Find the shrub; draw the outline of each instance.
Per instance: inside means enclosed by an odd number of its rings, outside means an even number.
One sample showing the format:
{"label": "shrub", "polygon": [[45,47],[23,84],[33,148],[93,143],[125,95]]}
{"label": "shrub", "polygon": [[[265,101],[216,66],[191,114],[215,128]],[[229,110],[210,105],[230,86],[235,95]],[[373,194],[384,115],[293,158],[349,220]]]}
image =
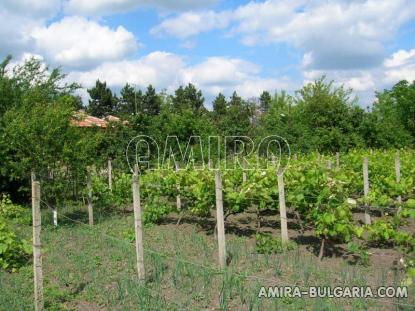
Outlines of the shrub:
{"label": "shrub", "polygon": [[22,240],[18,238],[14,232],[7,226],[6,221],[3,217],[0,217],[0,268],[10,271],[14,272],[22,265],[27,261],[27,257],[31,252],[31,246],[26,240]]}
{"label": "shrub", "polygon": [[296,248],[297,245],[293,242],[283,243],[282,242],[280,237],[273,237],[269,234],[261,233],[257,233],[255,237],[256,239],[256,244],[257,252],[261,254],[282,253],[286,251],[292,250]]}

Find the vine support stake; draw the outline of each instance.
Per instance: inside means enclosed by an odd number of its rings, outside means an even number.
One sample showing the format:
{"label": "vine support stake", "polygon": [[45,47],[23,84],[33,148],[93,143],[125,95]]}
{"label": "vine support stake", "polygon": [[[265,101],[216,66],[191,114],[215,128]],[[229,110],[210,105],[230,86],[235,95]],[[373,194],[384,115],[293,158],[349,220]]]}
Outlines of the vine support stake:
{"label": "vine support stake", "polygon": [[[398,150],[396,154],[395,161],[395,167],[396,181],[399,185],[400,182],[401,176],[401,170],[400,155],[400,151]],[[401,209],[402,198],[400,194],[397,198],[398,203],[399,205],[398,209],[398,213],[400,213]]]}
{"label": "vine support stake", "polygon": [[136,245],[137,265],[138,279],[141,281],[145,281],[144,253],[143,242],[142,217],[141,205],[140,196],[140,185],[138,165],[134,165],[134,170],[132,186],[133,196],[134,217],[135,235]]}
{"label": "vine support stake", "polygon": [[[181,209],[181,204],[180,187],[180,183],[176,183],[177,194],[176,197],[176,207],[179,212]],[[176,161],[175,164],[176,177],[179,171],[179,165]]]}
{"label": "vine support stake", "polygon": [[339,169],[340,167],[340,153],[338,152],[336,152],[336,168]]}
{"label": "vine support stake", "polygon": [[283,169],[280,167],[277,172],[278,185],[279,201],[280,220],[281,226],[281,237],[282,243],[287,243],[289,240],[288,234],[287,217],[286,210],[285,193],[284,186]]}
{"label": "vine support stake", "polygon": [[247,182],[246,164],[246,163],[243,159],[242,162],[243,160],[242,165],[242,180],[244,184]]}
{"label": "vine support stake", "polygon": [[215,184],[216,204],[217,226],[218,236],[219,258],[220,269],[224,269],[226,266],[226,255],[225,234],[224,219],[223,208],[223,204],[222,181],[221,176],[219,170],[215,170]]}
{"label": "vine support stake", "polygon": [[44,305],[43,298],[43,278],[42,265],[41,242],[41,224],[40,201],[40,183],[35,180],[34,174],[32,174],[32,208],[33,230],[33,254],[34,276],[34,299],[35,311],[43,310]]}
{"label": "vine support stake", "polygon": [[109,189],[112,193],[112,162],[110,158],[108,161],[108,183]]}
{"label": "vine support stake", "polygon": [[89,225],[92,226],[93,226],[94,222],[93,213],[93,205],[92,200],[93,202],[92,193],[92,186],[91,175],[91,171],[92,170],[88,169],[87,178],[87,183],[88,197],[87,201],[88,207],[87,205],[88,211],[88,215]]}
{"label": "vine support stake", "polygon": [[56,228],[58,225],[58,215],[57,210],[55,207],[52,211],[53,217],[53,224]]}
{"label": "vine support stake", "polygon": [[327,169],[330,170],[332,169],[332,161],[331,160],[327,160]]}
{"label": "vine support stake", "polygon": [[[363,169],[364,189],[364,195],[366,201],[368,199],[369,191],[369,178],[368,163],[368,159],[366,156],[363,161]],[[370,225],[371,223],[371,218],[368,209],[367,202],[365,202],[365,224]]]}

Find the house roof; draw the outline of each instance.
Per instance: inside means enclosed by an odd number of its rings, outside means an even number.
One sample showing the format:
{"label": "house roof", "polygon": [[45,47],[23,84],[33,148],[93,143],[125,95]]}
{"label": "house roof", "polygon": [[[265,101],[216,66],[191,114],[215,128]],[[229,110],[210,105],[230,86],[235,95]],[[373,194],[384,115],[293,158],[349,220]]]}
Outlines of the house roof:
{"label": "house roof", "polygon": [[107,128],[109,123],[105,120],[95,117],[86,114],[86,113],[82,112],[78,112],[76,113],[75,113],[74,117],[71,121],[71,125],[72,124],[78,127],[94,127]]}
{"label": "house roof", "polygon": [[[78,127],[95,127],[106,128],[108,127],[110,122],[121,122],[121,119],[115,116],[109,115],[103,119],[92,116],[87,114],[83,111],[82,110],[75,113],[72,120],[71,119],[71,124],[72,124]],[[128,122],[126,121],[122,121],[123,124],[128,124]]]}

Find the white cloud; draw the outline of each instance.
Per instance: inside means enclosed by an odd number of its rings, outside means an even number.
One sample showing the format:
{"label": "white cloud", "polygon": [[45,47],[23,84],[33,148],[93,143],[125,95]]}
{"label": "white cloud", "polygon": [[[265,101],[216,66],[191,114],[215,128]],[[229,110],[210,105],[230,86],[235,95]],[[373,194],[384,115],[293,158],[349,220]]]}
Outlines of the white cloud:
{"label": "white cloud", "polygon": [[198,64],[192,65],[187,64],[183,58],[171,53],[157,51],[137,60],[113,62],[107,62],[90,71],[74,71],[68,75],[68,80],[80,82],[85,87],[92,87],[97,79],[104,81],[112,88],[119,89],[127,82],[143,89],[150,83],[158,89],[165,89],[169,92],[173,92],[178,86],[192,83],[203,91],[207,98],[211,98],[221,92],[229,96],[235,90],[244,97],[258,96],[264,90],[284,89],[291,87],[291,83],[288,79],[262,78],[260,74],[260,68],[254,64],[240,59],[221,57],[211,57]]}
{"label": "white cloud", "polygon": [[322,77],[322,76],[326,76],[326,79],[329,81],[333,80],[336,86],[344,85],[347,88],[352,88],[356,92],[360,92],[373,90],[376,86],[376,76],[374,71],[368,70],[354,70],[347,71],[335,70],[331,71],[315,70],[312,70],[303,72],[305,80],[304,79],[304,84],[311,82]]}
{"label": "white cloud", "polygon": [[146,0],[119,0],[115,1],[111,0],[67,0],[64,5],[66,13],[92,16],[101,15],[110,15],[119,12],[123,12],[135,9],[141,7],[155,7],[164,10],[186,10],[206,7],[216,3],[218,0],[177,0],[173,1],[169,0],[158,0],[154,1]]}
{"label": "white cloud", "polygon": [[19,58],[23,52],[30,49],[33,44],[33,40],[30,34],[33,28],[41,26],[45,23],[46,20],[56,14],[60,6],[60,0],[42,1],[44,0],[23,0],[19,1],[11,0],[3,0],[0,6],[0,20],[2,24],[0,28],[0,55],[11,54]]}
{"label": "white cloud", "polygon": [[413,49],[408,51],[404,50],[400,50],[391,55],[391,57],[385,60],[384,64],[386,68],[385,73],[384,79],[386,83],[395,83],[401,80],[415,81],[415,49]]}
{"label": "white cloud", "polygon": [[185,83],[191,82],[206,86],[210,86],[221,85],[225,87],[234,85],[240,81],[245,80],[251,76],[256,76],[259,72],[259,67],[256,65],[250,62],[235,58],[215,57],[211,57],[206,60],[192,67],[187,70],[184,77]]}
{"label": "white cloud", "polygon": [[127,60],[115,62],[107,62],[100,65],[94,69],[89,71],[76,71],[69,74],[68,79],[79,82],[85,87],[89,87],[95,84],[96,79],[106,81],[109,86],[116,88],[122,87],[127,82],[143,88],[150,84],[159,88],[169,88],[176,85],[184,66],[182,58],[173,54],[165,52],[153,52],[144,57],[137,60]]}
{"label": "white cloud", "polygon": [[259,66],[253,63],[237,58],[215,57],[210,57],[203,62],[187,68],[183,72],[182,84],[192,83],[198,86],[209,96],[215,96],[220,92],[229,95],[235,90],[244,97],[254,97],[259,96],[262,91],[266,90],[273,91],[277,89],[288,88],[292,86],[288,79],[262,78],[260,75],[261,71]]}
{"label": "white cloud", "polygon": [[32,36],[36,43],[37,49],[47,56],[48,60],[55,64],[76,68],[89,66],[93,66],[105,61],[113,61],[121,59],[136,51],[138,44],[135,39],[133,34],[121,26],[114,29],[101,25],[94,21],[88,20],[82,17],[67,17],[46,27],[38,27],[32,31]]}
{"label": "white cloud", "polygon": [[384,65],[389,68],[394,67],[401,66],[406,64],[415,62],[415,49],[413,49],[408,51],[404,50],[400,50],[396,52],[389,58],[385,60]]}
{"label": "white cloud", "polygon": [[50,0],[46,1],[42,0],[2,0],[2,9],[11,13],[17,15],[35,18],[48,18],[52,17],[59,11],[61,4],[61,0]]}
{"label": "white cloud", "polygon": [[369,68],[381,65],[385,56],[384,43],[391,39],[400,26],[415,16],[415,2],[411,0],[356,0],[352,1],[340,0],[327,1],[323,0],[310,1],[306,0],[283,1],[277,0],[269,0],[262,2],[250,2],[230,11],[217,12],[213,11],[203,11],[180,14],[172,17],[168,17],[153,29],[153,33],[161,33],[184,39],[215,29],[225,28],[227,33],[234,36],[239,36],[244,44],[251,45],[277,43],[285,43],[300,49],[310,56],[306,64],[309,69],[356,69]]}
{"label": "white cloud", "polygon": [[198,34],[216,29],[222,29],[228,26],[229,20],[229,12],[216,13],[212,11],[206,11],[202,14],[194,12],[186,12],[181,14],[177,17],[164,20],[156,27],[152,28],[150,32],[154,35],[168,35],[177,37],[181,39],[185,39]]}

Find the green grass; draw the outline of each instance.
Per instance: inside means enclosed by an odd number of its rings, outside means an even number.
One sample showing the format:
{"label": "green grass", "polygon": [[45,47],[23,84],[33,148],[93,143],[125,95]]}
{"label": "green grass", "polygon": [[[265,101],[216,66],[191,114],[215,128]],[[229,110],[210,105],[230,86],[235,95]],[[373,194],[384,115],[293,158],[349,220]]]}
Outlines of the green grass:
{"label": "green grass", "polygon": [[[223,310],[361,310],[372,309],[407,310],[382,301],[359,299],[348,300],[332,299],[298,299],[288,298],[258,299],[260,286],[298,285],[302,286],[317,285],[398,285],[401,277],[400,272],[392,273],[388,267],[382,268],[373,266],[365,267],[349,264],[343,260],[318,262],[314,254],[301,247],[278,254],[257,254],[254,238],[229,234],[227,238],[227,249],[232,259],[226,271],[219,271],[217,266],[216,238],[195,224],[184,223],[178,226],[170,223],[145,227],[144,233],[145,249],[146,283],[142,285],[136,278],[135,245],[131,242],[133,230],[133,215],[105,217],[96,213],[97,223],[92,229],[85,225],[68,221],[61,217],[58,229],[51,227],[49,212],[44,210],[43,219],[44,224],[42,233],[45,307],[49,310],[77,309],[79,305],[87,305],[89,310],[204,310],[208,309]],[[33,301],[32,267],[30,263],[15,274],[0,272],[0,310],[31,310]],[[66,213],[86,224],[86,213]],[[414,304],[414,288],[410,288],[411,297],[400,302]],[[21,233],[30,236],[32,229],[28,226]]]}

